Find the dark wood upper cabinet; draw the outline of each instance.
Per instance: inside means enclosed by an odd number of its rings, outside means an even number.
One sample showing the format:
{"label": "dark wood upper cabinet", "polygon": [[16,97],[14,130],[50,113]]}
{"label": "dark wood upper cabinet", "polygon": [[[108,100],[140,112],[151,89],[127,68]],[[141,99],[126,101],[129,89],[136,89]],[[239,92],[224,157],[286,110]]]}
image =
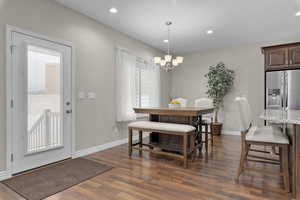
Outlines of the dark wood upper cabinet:
{"label": "dark wood upper cabinet", "polygon": [[266,51],[265,58],[266,59],[265,62],[266,68],[271,69],[275,69],[275,70],[279,68],[287,68],[288,66],[288,50],[285,48],[277,48],[279,49],[274,49]]}
{"label": "dark wood upper cabinet", "polygon": [[289,65],[292,67],[300,67],[300,45],[296,47],[290,47],[289,50]]}
{"label": "dark wood upper cabinet", "polygon": [[262,50],[265,56],[265,70],[267,71],[282,70],[292,69],[296,69],[300,68],[300,43],[293,43],[291,44],[277,45],[275,46],[263,47]]}

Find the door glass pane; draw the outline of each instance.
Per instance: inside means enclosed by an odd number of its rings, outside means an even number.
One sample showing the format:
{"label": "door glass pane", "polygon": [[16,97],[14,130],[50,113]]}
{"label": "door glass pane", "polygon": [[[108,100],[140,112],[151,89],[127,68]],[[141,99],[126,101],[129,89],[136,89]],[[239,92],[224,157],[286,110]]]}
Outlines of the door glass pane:
{"label": "door glass pane", "polygon": [[28,60],[27,80],[28,84],[28,106],[27,113],[28,111],[27,136],[27,153],[33,153],[43,151],[61,146],[62,144],[61,102],[61,81],[62,65],[61,63],[62,57],[61,53],[47,49],[42,48],[35,46],[28,46],[27,50]]}

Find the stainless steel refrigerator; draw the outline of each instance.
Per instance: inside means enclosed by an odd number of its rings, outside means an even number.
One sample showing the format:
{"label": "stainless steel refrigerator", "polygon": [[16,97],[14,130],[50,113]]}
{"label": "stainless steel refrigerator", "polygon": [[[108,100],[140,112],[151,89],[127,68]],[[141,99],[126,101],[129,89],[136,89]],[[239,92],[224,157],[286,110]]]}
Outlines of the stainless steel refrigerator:
{"label": "stainless steel refrigerator", "polygon": [[266,72],[265,85],[265,109],[280,109],[284,110],[295,109],[300,109],[300,70],[287,70],[285,71],[278,71]]}

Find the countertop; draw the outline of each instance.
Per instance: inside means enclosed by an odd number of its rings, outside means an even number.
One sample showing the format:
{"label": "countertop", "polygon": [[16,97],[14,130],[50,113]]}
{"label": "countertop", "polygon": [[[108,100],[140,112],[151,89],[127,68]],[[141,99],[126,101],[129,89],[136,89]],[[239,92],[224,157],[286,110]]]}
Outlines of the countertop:
{"label": "countertop", "polygon": [[270,122],[279,123],[295,124],[299,124],[300,126],[300,110],[289,110],[285,111],[281,110],[264,110],[264,111],[260,116],[260,118]]}

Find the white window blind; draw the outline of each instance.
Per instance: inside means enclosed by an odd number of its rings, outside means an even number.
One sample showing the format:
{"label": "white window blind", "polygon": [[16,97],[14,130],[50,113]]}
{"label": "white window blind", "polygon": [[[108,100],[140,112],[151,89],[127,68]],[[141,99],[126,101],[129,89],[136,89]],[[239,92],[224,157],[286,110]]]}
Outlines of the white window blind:
{"label": "white window blind", "polygon": [[116,121],[128,121],[136,119],[136,116],[133,111],[133,107],[150,107],[159,106],[160,102],[160,69],[151,62],[148,62],[132,53],[127,50],[118,48],[117,50],[116,63],[116,71],[115,69],[116,77],[116,100],[115,98],[116,106]]}
{"label": "white window blind", "polygon": [[159,68],[153,65],[147,63],[147,62],[140,58],[137,59],[136,70],[136,104],[140,107],[150,107],[159,106],[160,92],[160,77]]}

